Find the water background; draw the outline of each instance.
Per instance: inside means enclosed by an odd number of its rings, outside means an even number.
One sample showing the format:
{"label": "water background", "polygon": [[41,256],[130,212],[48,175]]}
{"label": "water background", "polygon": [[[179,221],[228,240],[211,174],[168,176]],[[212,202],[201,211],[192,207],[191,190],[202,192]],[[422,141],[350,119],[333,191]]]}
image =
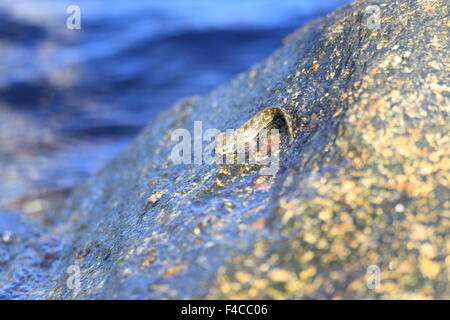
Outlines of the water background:
{"label": "water background", "polygon": [[[283,38],[311,19],[329,13],[349,0],[183,0],[151,1],[99,0],[0,0],[0,207],[38,216],[56,204],[109,159],[123,149],[140,130],[154,118],[156,114],[184,96],[205,93],[249,68],[279,47]],[[75,4],[81,7],[81,30],[66,29],[67,6]]]}

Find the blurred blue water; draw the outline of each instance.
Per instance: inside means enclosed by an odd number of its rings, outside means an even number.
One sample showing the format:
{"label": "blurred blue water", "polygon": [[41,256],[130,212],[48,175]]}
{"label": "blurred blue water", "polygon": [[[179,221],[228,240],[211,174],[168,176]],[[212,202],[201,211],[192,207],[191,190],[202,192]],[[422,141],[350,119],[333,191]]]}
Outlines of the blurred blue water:
{"label": "blurred blue water", "polygon": [[[213,0],[128,1],[110,0],[0,0],[0,206],[15,207],[18,198],[43,199],[66,193],[124,147],[155,114],[186,95],[205,93],[256,63],[280,46],[282,38],[309,20],[334,10],[349,0]],[[67,30],[66,25],[66,8],[73,3],[79,5],[81,10],[81,30]],[[33,201],[20,206],[20,210],[31,212],[45,209],[46,202]]]}

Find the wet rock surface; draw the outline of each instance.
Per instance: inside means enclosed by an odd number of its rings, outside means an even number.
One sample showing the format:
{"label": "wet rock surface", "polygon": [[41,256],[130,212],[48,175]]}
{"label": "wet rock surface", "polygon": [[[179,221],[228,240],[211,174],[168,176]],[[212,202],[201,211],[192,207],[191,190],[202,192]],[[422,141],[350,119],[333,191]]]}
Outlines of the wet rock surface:
{"label": "wet rock surface", "polygon": [[[309,24],[289,38],[284,46],[251,70],[205,96],[196,96],[180,102],[149,125],[131,145],[74,194],[62,210],[49,214],[53,233],[60,242],[40,280],[28,282],[27,296],[60,299],[74,298],[73,293],[66,285],[68,266],[77,265],[81,271],[81,288],[75,298],[120,298],[124,299],[191,298],[449,298],[450,165],[449,116],[449,3],[444,0],[429,1],[388,1],[377,4],[382,12],[380,28],[368,29],[366,7],[373,3],[357,1]],[[271,105],[281,105],[292,118],[294,141],[293,147],[282,144],[280,168],[275,176],[260,176],[256,166],[180,165],[171,163],[171,133],[178,128],[193,130],[194,121],[202,121],[204,128],[237,128],[259,111]],[[11,274],[12,267],[2,265],[2,261],[20,264],[12,250],[0,252],[0,296],[23,297],[5,281],[5,274]],[[369,290],[367,267],[380,271],[381,286]]]}
{"label": "wet rock surface", "polygon": [[59,254],[62,248],[60,238],[53,235],[51,231],[40,228],[22,220],[18,214],[5,212],[0,212],[0,299],[40,299],[47,294],[46,289],[53,287],[49,278],[56,261],[60,258]]}

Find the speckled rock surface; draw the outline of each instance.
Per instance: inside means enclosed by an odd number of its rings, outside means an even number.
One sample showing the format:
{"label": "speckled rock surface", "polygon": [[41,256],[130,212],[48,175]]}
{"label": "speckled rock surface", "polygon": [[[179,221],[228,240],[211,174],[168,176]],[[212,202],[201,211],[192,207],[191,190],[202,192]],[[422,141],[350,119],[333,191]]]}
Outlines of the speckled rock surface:
{"label": "speckled rock surface", "polygon": [[28,222],[22,220],[16,213],[0,212],[0,300],[7,299],[42,299],[46,294],[46,290],[53,286],[48,276],[55,270],[51,269],[56,266],[55,261],[59,260],[60,254],[62,248],[60,238],[48,230],[40,228]]}
{"label": "speckled rock surface", "polygon": [[[191,298],[450,298],[450,240],[450,168],[449,5],[447,0],[417,1],[357,1],[309,24],[288,38],[285,45],[251,70],[205,96],[191,98],[179,103],[152,123],[125,152],[113,160],[72,197],[66,207],[52,216],[54,234],[63,234],[64,248],[47,273],[49,285],[45,292],[38,286],[29,290],[28,295],[44,298],[71,299],[74,293],[66,287],[67,266],[78,265],[81,271],[81,289],[75,299],[122,298],[126,299]],[[175,165],[168,159],[173,146],[169,136],[177,128],[192,129],[194,120],[201,120],[204,128],[236,128],[268,105],[282,105],[293,116],[294,148],[282,147],[280,169],[274,177],[261,177],[253,166]],[[367,28],[367,5],[378,5],[381,13],[380,29]],[[380,287],[372,290],[367,287],[369,265],[380,269]]]}

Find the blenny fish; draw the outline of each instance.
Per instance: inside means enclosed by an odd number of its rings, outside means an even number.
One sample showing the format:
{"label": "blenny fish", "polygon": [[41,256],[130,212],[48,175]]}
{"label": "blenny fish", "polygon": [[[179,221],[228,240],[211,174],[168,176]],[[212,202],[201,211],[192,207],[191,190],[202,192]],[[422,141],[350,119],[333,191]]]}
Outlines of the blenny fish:
{"label": "blenny fish", "polygon": [[216,139],[215,152],[218,157],[222,157],[225,155],[235,154],[237,150],[237,145],[240,144],[249,143],[256,140],[258,135],[265,129],[271,128],[280,129],[283,125],[287,127],[287,131],[290,138],[290,142],[292,142],[294,137],[293,135],[292,120],[290,115],[284,108],[277,106],[270,106],[258,112],[251,118],[232,133],[231,135],[227,136],[226,132],[221,132]]}

